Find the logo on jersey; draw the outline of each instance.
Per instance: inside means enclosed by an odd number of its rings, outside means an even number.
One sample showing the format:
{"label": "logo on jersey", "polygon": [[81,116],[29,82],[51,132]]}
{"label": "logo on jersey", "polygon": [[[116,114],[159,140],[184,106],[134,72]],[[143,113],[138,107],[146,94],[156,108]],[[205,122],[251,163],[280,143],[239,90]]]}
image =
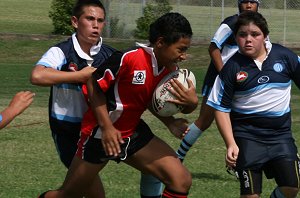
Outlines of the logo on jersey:
{"label": "logo on jersey", "polygon": [[237,82],[241,82],[245,81],[248,77],[248,73],[244,71],[240,71],[240,72],[236,74],[236,76]]}
{"label": "logo on jersey", "polygon": [[78,67],[76,63],[72,62],[68,65],[70,66],[67,68],[71,71],[78,71]]}
{"label": "logo on jersey", "polygon": [[258,79],[258,83],[261,84],[267,83],[269,81],[269,77],[267,76],[262,76]]}
{"label": "logo on jersey", "polygon": [[275,71],[279,73],[283,71],[284,67],[281,63],[277,63],[273,65],[274,72]]}
{"label": "logo on jersey", "polygon": [[133,77],[132,84],[145,84],[146,75],[146,71],[144,70],[137,70],[139,71],[134,71],[134,75]]}

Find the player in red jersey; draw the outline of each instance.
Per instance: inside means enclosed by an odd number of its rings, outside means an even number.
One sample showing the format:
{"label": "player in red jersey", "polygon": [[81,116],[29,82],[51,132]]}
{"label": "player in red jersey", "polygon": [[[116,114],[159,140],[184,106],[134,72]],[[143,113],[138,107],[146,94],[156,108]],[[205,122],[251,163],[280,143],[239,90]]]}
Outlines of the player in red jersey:
{"label": "player in red jersey", "polygon": [[[192,181],[191,174],[181,163],[173,149],[162,140],[153,134],[148,126],[141,118],[144,111],[150,107],[152,96],[156,86],[163,77],[172,71],[178,69],[177,63],[186,59],[186,51],[190,47],[192,32],[190,24],[186,18],[178,13],[167,13],[150,25],[149,46],[143,45],[136,49],[124,53],[116,52],[94,72],[87,84],[89,100],[97,121],[97,125],[91,134],[86,135],[82,134],[77,153],[73,160],[62,187],[57,190],[44,193],[39,197],[81,197],[97,175],[105,166],[110,159],[123,162],[145,173],[153,175],[163,182],[166,187],[163,193],[163,197],[187,197]],[[189,89],[184,88],[175,78],[171,82],[175,90],[170,90],[179,99],[172,102],[186,106],[182,113],[190,113],[196,108],[198,100],[193,83],[189,81]],[[159,117],[174,134],[182,133],[187,127],[186,120],[172,117]]]}

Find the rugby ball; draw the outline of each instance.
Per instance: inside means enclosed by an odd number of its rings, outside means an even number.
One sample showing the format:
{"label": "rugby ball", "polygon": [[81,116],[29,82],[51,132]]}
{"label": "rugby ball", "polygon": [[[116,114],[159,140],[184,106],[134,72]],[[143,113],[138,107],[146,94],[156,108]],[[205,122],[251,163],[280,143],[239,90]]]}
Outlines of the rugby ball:
{"label": "rugby ball", "polygon": [[194,75],[190,70],[186,69],[179,69],[166,75],[158,84],[153,94],[152,101],[152,107],[155,112],[159,115],[165,117],[174,115],[177,113],[181,112],[184,108],[184,106],[169,102],[166,100],[172,99],[176,99],[174,95],[169,92],[168,89],[172,89],[172,86],[170,82],[171,79],[176,79],[181,83],[183,84],[185,88],[188,88],[188,84],[187,79],[190,79],[195,87],[196,87],[196,80]]}

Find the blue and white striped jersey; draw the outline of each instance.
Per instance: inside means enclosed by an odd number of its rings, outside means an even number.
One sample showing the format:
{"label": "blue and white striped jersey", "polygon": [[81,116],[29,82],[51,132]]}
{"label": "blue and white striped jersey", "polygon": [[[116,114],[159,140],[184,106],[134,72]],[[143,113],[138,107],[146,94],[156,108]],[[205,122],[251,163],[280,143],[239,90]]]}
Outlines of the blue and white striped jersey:
{"label": "blue and white striped jersey", "polygon": [[[90,52],[91,56],[88,55],[81,49],[76,37],[76,34],[73,34],[71,38],[56,45],[50,48],[42,57],[37,63],[36,65],[42,65],[46,67],[50,67],[57,70],[63,71],[67,71],[71,72],[78,71],[87,66],[99,67],[107,58],[116,50],[102,43],[102,39],[97,45],[92,47]],[[73,123],[80,123],[82,119],[83,115],[87,109],[87,104],[82,92],[82,84],[78,83],[65,83],[61,84],[52,85],[51,90],[49,104],[49,112],[51,119]]]}
{"label": "blue and white striped jersey", "polygon": [[207,104],[220,111],[230,113],[233,130],[235,137],[241,137],[256,140],[260,140],[261,137],[270,141],[278,141],[292,137],[291,132],[291,111],[290,106],[291,90],[292,80],[300,89],[300,58],[294,53],[288,49],[278,44],[272,44],[271,49],[266,59],[262,64],[261,70],[253,59],[243,55],[238,52],[233,56],[228,61],[221,71],[215,82],[211,93],[208,99]]}

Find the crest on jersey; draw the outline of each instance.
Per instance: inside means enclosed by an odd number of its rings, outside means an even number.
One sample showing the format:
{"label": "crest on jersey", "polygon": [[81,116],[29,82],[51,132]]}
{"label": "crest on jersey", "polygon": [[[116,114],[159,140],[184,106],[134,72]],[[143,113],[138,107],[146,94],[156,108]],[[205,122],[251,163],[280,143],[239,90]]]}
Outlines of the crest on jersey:
{"label": "crest on jersey", "polygon": [[132,84],[145,84],[146,75],[146,71],[144,70],[136,70],[135,72],[134,70],[134,75],[133,77]]}
{"label": "crest on jersey", "polygon": [[72,62],[70,62],[68,69],[71,71],[78,71],[78,65],[76,63]]}
{"label": "crest on jersey", "polygon": [[245,81],[248,77],[248,73],[244,71],[241,71],[237,73],[236,76],[237,82],[241,82]]}
{"label": "crest on jersey", "polygon": [[279,73],[283,71],[284,67],[281,63],[275,63],[273,66],[274,71],[278,72]]}

